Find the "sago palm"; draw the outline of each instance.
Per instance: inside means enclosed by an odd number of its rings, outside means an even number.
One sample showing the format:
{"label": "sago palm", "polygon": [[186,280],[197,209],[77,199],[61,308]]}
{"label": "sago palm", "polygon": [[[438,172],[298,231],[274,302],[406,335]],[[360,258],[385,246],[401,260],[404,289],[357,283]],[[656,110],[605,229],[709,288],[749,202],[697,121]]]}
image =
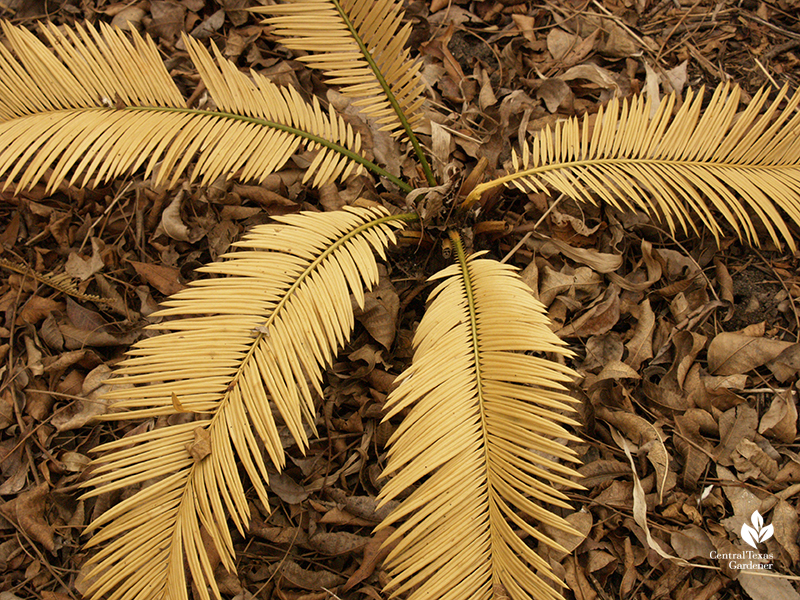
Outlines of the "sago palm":
{"label": "sago palm", "polygon": [[[420,220],[417,214],[365,203],[338,211],[284,216],[251,230],[234,250],[201,271],[225,276],[197,281],[165,302],[158,334],[134,345],[112,379],[117,410],[105,419],[137,419],[192,412],[195,420],[126,437],[99,447],[87,497],[135,485],[140,489],[92,522],[91,596],[130,600],[188,598],[187,569],[202,598],[220,596],[205,546],[203,531],[228,569],[234,570],[234,550],[228,522],[244,533],[250,517],[242,471],[268,507],[268,464],[279,470],[286,464],[278,428],[285,427],[302,450],[308,447],[324,373],[355,327],[351,296],[359,306],[379,276],[375,253],[383,258],[397,231]],[[424,121],[420,64],[410,56],[400,2],[389,0],[299,0],[260,9],[283,44],[349,98],[418,159],[420,181],[406,181],[366,158],[359,135],[334,111],[253,71],[245,73],[189,36],[183,42],[214,104],[208,109],[189,108],[149,40],[101,26],[61,30],[45,24],[40,35],[4,23],[6,45],[0,45],[0,172],[7,188],[24,189],[46,179],[50,191],[63,182],[89,186],[135,170],[167,187],[186,177],[204,184],[224,175],[260,182],[302,148],[316,153],[305,177],[312,187],[368,171],[394,192],[438,185],[415,127]],[[569,509],[563,489],[576,488],[575,453],[569,449],[572,402],[564,389],[573,373],[556,358],[570,353],[551,331],[544,308],[509,267],[480,253],[469,254],[457,229],[448,232],[455,262],[430,278],[437,283],[414,339],[415,356],[386,402],[386,419],[404,415],[392,438],[385,474],[393,476],[379,495],[385,501],[412,490],[381,526],[395,525],[386,565],[392,577],[387,593],[415,598],[559,598],[558,579],[535,550],[535,541],[561,548],[541,527],[577,533],[549,507]],[[758,243],[757,222],[773,240],[795,244],[782,214],[800,223],[800,94],[787,99],[785,89],[767,106],[767,93],[759,93],[741,113],[739,88],[724,84],[704,107],[703,93],[688,94],[678,109],[674,95],[652,110],[650,99],[613,100],[591,124],[573,118],[546,130],[515,153],[507,176],[477,185],[465,198],[449,199],[462,224],[475,219],[484,191],[504,184],[535,191],[557,190],[578,200],[646,211],[674,229],[706,227],[718,238],[729,228],[751,243]]]}

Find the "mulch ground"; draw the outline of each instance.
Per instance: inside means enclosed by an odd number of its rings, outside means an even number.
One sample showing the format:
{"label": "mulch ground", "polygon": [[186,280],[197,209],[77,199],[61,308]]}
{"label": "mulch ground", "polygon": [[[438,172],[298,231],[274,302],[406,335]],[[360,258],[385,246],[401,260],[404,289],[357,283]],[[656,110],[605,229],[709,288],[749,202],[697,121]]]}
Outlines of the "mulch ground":
{"label": "mulch ground", "polygon": [[[549,310],[556,329],[577,353],[571,364],[582,375],[573,392],[582,402],[584,492],[570,494],[577,512],[568,517],[584,538],[563,539],[571,555],[540,549],[568,585],[565,596],[578,599],[787,600],[800,598],[795,581],[744,574],[714,556],[742,551],[741,528],[757,510],[775,533],[759,547],[772,555],[773,573],[800,575],[797,493],[800,489],[796,396],[800,284],[795,256],[766,242],[758,251],[725,238],[674,235],[644,216],[509,190],[493,201],[491,223],[475,233],[474,245],[516,264]],[[52,196],[41,186],[17,195],[5,190],[0,202],[0,599],[78,600],[83,588],[83,527],[106,508],[104,502],[79,498],[92,447],[143,426],[139,423],[99,424],[91,419],[106,408],[95,396],[110,368],[142,334],[159,302],[196,277],[194,269],[218,257],[249,227],[279,213],[336,209],[359,196],[403,202],[365,177],[315,190],[301,185],[300,159],[261,185],[221,180],[206,188],[183,182],[170,191],[155,187],[139,173],[93,190],[64,185]],[[760,87],[797,89],[800,27],[796,2],[639,0],[536,3],[513,0],[477,2],[438,0],[406,3],[414,51],[423,61],[432,125],[423,138],[440,170],[466,174],[485,156],[487,173],[500,172],[517,140],[565,117],[594,112],[611,97],[640,93],[663,94],[732,81],[752,96]],[[381,408],[393,380],[411,357],[410,341],[429,289],[423,282],[443,260],[433,242],[415,253],[399,250],[371,311],[360,315],[353,341],[330,369],[320,407],[319,436],[305,456],[289,447],[290,467],[272,482],[272,507],[255,506],[250,536],[236,537],[238,573],[217,572],[225,597],[306,600],[379,598],[386,579],[373,526],[382,518],[374,502],[392,423],[380,424]],[[182,31],[217,45],[229,60],[334,102],[321,78],[298,63],[246,9],[248,0],[135,2],[4,0],[0,17],[31,27],[44,18],[61,25],[100,21],[136,28],[153,36],[187,99],[204,95],[179,37]],[[360,123],[376,155],[405,166],[405,151]],[[52,279],[74,283],[78,296],[62,293]],[[100,295],[113,301],[99,305],[86,295]]]}

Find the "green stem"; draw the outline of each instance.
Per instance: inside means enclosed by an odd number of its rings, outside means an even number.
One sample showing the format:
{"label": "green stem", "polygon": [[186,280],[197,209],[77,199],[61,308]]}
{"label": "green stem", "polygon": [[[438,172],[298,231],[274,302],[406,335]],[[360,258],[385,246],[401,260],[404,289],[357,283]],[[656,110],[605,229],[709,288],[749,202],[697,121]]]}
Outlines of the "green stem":
{"label": "green stem", "polygon": [[470,327],[472,335],[472,342],[476,372],[477,393],[482,406],[482,394],[479,343],[478,337],[476,312],[470,274],[469,272],[465,253],[460,235],[456,231],[450,230],[449,236],[455,251],[457,261],[461,267],[467,301],[470,317]]}
{"label": "green stem", "polygon": [[343,155],[373,172],[388,179],[408,194],[413,188],[408,184],[362,156],[345,147],[318,136],[290,126],[262,119],[226,112],[174,107],[128,106],[125,110],[168,112],[175,112],[217,117],[255,124],[283,131],[321,145]]}
{"label": "green stem", "polygon": [[397,116],[405,131],[412,145],[430,187],[438,185],[432,170],[426,158],[423,150],[394,94],[368,49],[342,7],[339,0],[333,0],[336,7],[343,21],[347,25],[363,56],[369,65]]}

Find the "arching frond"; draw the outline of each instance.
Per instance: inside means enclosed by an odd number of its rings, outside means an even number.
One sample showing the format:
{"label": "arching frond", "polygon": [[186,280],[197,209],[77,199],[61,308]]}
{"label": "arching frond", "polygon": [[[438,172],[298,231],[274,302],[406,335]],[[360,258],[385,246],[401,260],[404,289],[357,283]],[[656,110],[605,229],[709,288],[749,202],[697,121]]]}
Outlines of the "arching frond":
{"label": "arching frond", "polygon": [[316,185],[345,176],[364,165],[404,187],[408,186],[360,156],[360,139],[338,114],[322,109],[315,99],[310,105],[294,89],[278,87],[254,71],[248,78],[214,48],[214,57],[198,42],[185,36],[184,41],[218,110],[186,109],[185,102],[160,59],[154,43],[133,33],[133,40],[103,24],[99,32],[90,25],[63,33],[52,24],[41,27],[51,49],[26,30],[3,23],[3,29],[13,53],[0,44],[0,178],[24,188],[46,178],[51,191],[64,180],[81,185],[112,179],[144,165],[147,175],[157,169],[156,183],[173,185],[191,165],[189,177],[206,183],[218,177],[238,174],[241,179],[261,180],[283,165],[300,146],[318,152],[306,175]]}
{"label": "arching frond", "polygon": [[420,110],[423,100],[424,87],[419,72],[422,63],[411,60],[406,44],[411,32],[411,23],[402,26],[402,2],[395,0],[292,0],[286,3],[255,8],[254,12],[272,15],[265,22],[274,26],[273,33],[279,36],[282,44],[291,49],[307,51],[309,55],[297,58],[314,68],[323,70],[329,83],[342,86],[342,94],[361,99],[355,104],[366,114],[373,116],[389,131],[403,133],[407,125],[414,126],[422,117]]}
{"label": "arching frond", "polygon": [[531,540],[560,547],[532,522],[574,532],[567,522],[541,506],[540,501],[567,508],[566,496],[553,487],[552,482],[579,488],[567,478],[577,473],[560,461],[576,461],[574,452],[552,438],[575,440],[559,423],[576,423],[559,412],[571,408],[562,383],[572,378],[570,369],[528,352],[569,354],[548,327],[545,310],[509,267],[488,259],[465,257],[459,238],[453,237],[459,262],[436,275],[441,281],[414,337],[415,352],[412,366],[399,376],[400,384],[387,400],[388,418],[406,409],[411,409],[390,440],[389,460],[384,474],[396,473],[379,495],[386,501],[416,482],[421,484],[380,526],[406,519],[385,543],[399,542],[385,562],[394,577],[389,587],[395,595],[419,586],[408,598],[489,599],[501,588],[514,600],[561,598],[534,570],[557,582],[548,565],[517,532]]}
{"label": "arching frond", "polygon": [[169,332],[138,342],[110,381],[118,387],[106,395],[125,411],[108,414],[106,419],[123,419],[194,413],[194,420],[106,443],[88,484],[96,487],[88,496],[143,483],[144,487],[100,516],[88,529],[97,531],[89,545],[107,544],[93,557],[95,581],[88,593],[97,598],[109,592],[112,599],[180,600],[187,598],[184,558],[203,598],[208,598],[207,585],[219,596],[201,534],[204,529],[228,570],[234,570],[233,546],[226,522],[229,515],[240,532],[249,524],[249,509],[237,467],[237,457],[266,507],[268,475],[259,442],[263,443],[270,461],[279,470],[285,462],[273,411],[273,406],[301,448],[308,446],[304,423],[314,429],[314,390],[321,395],[322,372],[349,337],[354,325],[351,295],[363,306],[365,288],[372,288],[379,275],[373,252],[382,253],[394,237],[393,230],[414,215],[389,216],[385,209],[350,209],[332,213],[291,215],[278,218],[279,223],[255,227],[237,246],[243,247],[201,270],[229,277],[197,281],[168,300],[160,316],[182,316],[150,328]]}
{"label": "arching frond", "polygon": [[513,155],[514,170],[508,176],[477,186],[466,202],[473,202],[485,190],[501,183],[514,185],[524,190],[546,191],[547,184],[577,200],[595,201],[596,196],[621,209],[636,207],[665,220],[670,229],[696,229],[691,219],[694,214],[718,239],[722,232],[714,211],[748,243],[760,243],[753,219],[754,215],[777,244],[781,236],[793,250],[796,246],[779,209],[800,224],[800,127],[800,91],[787,100],[786,88],[764,109],[769,94],[762,89],[742,112],[738,112],[741,94],[739,87],[726,84],[717,87],[707,107],[702,111],[703,89],[695,95],[689,90],[682,106],[674,115],[675,95],[666,97],[651,117],[651,101],[640,96],[620,102],[615,99],[599,113],[592,129],[586,116],[581,126],[575,118],[557,124],[553,131],[548,128],[522,149],[522,156]]}
{"label": "arching frond", "polygon": [[406,45],[411,31],[410,23],[402,26],[402,2],[398,0],[292,0],[286,3],[256,8],[252,11],[273,15],[265,21],[275,26],[273,31],[288,48],[311,53],[297,58],[313,68],[324,70],[329,83],[342,86],[341,90],[345,95],[358,99],[354,104],[366,114],[376,118],[382,129],[409,140],[430,187],[438,184],[413,129],[421,121],[424,86],[420,73],[421,63],[411,59]]}

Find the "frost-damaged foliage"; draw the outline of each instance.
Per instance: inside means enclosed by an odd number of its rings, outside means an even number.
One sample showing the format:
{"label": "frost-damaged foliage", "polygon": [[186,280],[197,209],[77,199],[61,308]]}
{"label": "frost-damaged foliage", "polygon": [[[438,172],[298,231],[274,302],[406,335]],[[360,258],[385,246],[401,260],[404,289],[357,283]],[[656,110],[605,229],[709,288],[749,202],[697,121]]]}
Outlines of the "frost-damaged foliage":
{"label": "frost-damaged foliage", "polygon": [[[382,209],[348,209],[332,213],[291,215],[275,219],[280,222],[254,227],[238,246],[243,247],[201,270],[227,277],[197,281],[169,299],[159,316],[182,316],[150,328],[170,332],[138,342],[117,369],[113,381],[119,388],[106,396],[128,411],[107,415],[108,419],[153,417],[190,411],[201,416],[198,420],[120,439],[96,448],[105,454],[95,461],[90,496],[162,477],[158,483],[147,486],[95,519],[89,529],[96,532],[89,545],[107,544],[91,558],[97,577],[89,592],[98,597],[114,589],[116,598],[186,598],[184,554],[195,582],[208,584],[219,595],[203,543],[201,527],[208,533],[226,568],[235,570],[233,546],[227,524],[228,517],[242,533],[251,518],[237,462],[241,463],[266,507],[268,475],[258,440],[264,444],[269,461],[280,470],[286,461],[271,406],[275,407],[298,445],[304,449],[309,445],[303,423],[314,429],[314,392],[321,394],[322,372],[349,337],[355,322],[350,296],[363,308],[364,292],[377,282],[378,271],[373,252],[383,254],[401,220]],[[206,585],[200,585],[201,594],[207,597]]]}
{"label": "frost-damaged foliage", "polygon": [[[383,255],[396,230],[419,217],[361,205],[327,213],[286,216],[252,230],[232,253],[202,270],[220,277],[199,281],[167,300],[161,315],[180,317],[153,327],[167,332],[138,343],[116,370],[108,398],[118,402],[107,420],[194,413],[195,421],[160,428],[103,445],[94,464],[88,496],[132,486],[139,490],[92,522],[91,596],[130,600],[189,598],[186,565],[201,597],[220,596],[206,549],[209,540],[229,570],[236,564],[228,520],[243,532],[250,518],[240,468],[246,472],[261,502],[268,507],[268,462],[278,470],[286,464],[277,428],[285,426],[301,450],[307,448],[324,371],[355,327],[351,298],[360,304],[379,276],[374,254]],[[568,510],[564,489],[574,488],[571,408],[564,387],[573,373],[553,358],[570,354],[550,331],[546,314],[511,268],[464,250],[458,232],[451,231],[456,263],[432,278],[440,281],[416,334],[414,360],[387,401],[388,417],[407,413],[392,440],[387,471],[393,477],[380,493],[385,501],[412,487],[410,495],[381,526],[398,526],[388,540],[397,544],[387,559],[391,593],[420,598],[559,598],[555,575],[531,544],[558,546],[539,526],[575,533],[566,521],[545,506]],[[383,185],[409,193],[413,186],[364,157],[359,138],[340,116],[254,72],[247,74],[188,36],[183,41],[212,99],[214,111],[188,107],[150,41],[103,26],[61,30],[43,25],[40,36],[4,23],[6,44],[0,44],[0,172],[5,187],[28,188],[46,178],[49,191],[64,181],[87,186],[139,169],[156,184],[171,186],[183,177],[205,183],[222,176],[261,181],[299,150],[317,152],[305,175],[312,186],[338,180],[358,171],[384,178]],[[703,94],[689,95],[677,112],[673,95],[653,111],[642,97],[610,103],[592,124],[572,119],[544,131],[516,154],[509,175],[478,185],[458,209],[464,215],[489,188],[506,184],[537,191],[555,189],[579,200],[645,210],[674,229],[706,227],[718,238],[725,234],[721,220],[749,242],[758,242],[756,223],[794,247],[791,230],[780,211],[800,222],[800,94],[787,99],[785,90],[766,108],[767,93],[760,93],[739,113],[740,90],[725,84],[703,110]],[[423,121],[420,68],[405,47],[409,32],[398,0],[299,0],[262,8],[279,39],[344,93],[413,151],[428,187],[437,184],[414,128]]]}

